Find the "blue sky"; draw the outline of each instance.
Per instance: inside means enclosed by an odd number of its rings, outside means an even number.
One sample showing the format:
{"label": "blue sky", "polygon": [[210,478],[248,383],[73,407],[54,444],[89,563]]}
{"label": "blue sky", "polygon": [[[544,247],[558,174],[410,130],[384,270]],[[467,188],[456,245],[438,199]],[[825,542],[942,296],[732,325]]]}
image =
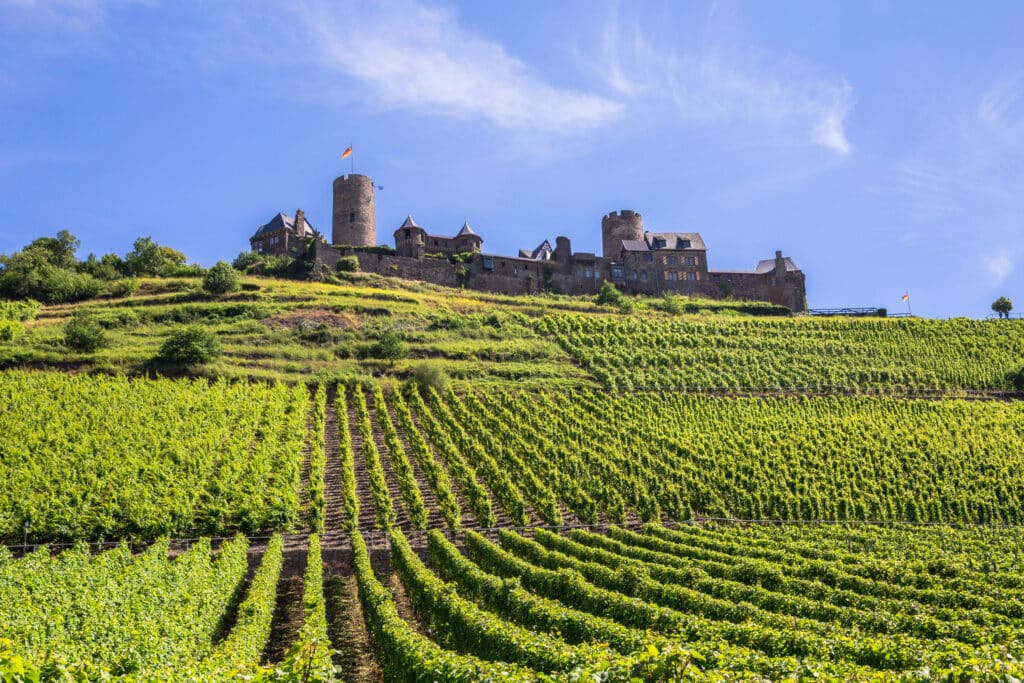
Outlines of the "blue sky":
{"label": "blue sky", "polygon": [[355,167],[384,187],[377,195],[378,241],[391,243],[391,233],[408,212],[432,232],[453,234],[466,219],[482,234],[487,252],[509,253],[564,233],[579,251],[600,251],[600,217],[612,209],[640,210],[649,230],[702,232],[713,269],[748,268],[782,248],[806,272],[810,306],[887,306],[896,311],[906,290],[917,314],[985,316],[999,294],[1024,301],[1024,3],[846,2],[473,2],[220,2],[100,0],[0,0],[0,253],[18,249],[33,238],[68,228],[82,240],[82,253],[125,252],[140,234],[174,246],[204,265],[238,254],[255,228],[278,212],[304,208],[313,225],[329,234],[332,178],[349,170],[339,153],[353,143]]}

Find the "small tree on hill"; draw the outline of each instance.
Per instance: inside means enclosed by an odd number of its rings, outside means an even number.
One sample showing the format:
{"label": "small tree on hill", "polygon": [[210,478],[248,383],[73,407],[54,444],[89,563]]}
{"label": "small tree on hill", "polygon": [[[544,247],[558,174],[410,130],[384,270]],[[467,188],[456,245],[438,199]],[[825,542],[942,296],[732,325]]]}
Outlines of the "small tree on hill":
{"label": "small tree on hill", "polygon": [[215,334],[199,326],[190,326],[174,333],[164,341],[156,358],[161,361],[183,365],[192,365],[206,363],[219,357],[221,353],[221,347]]}
{"label": "small tree on hill", "polygon": [[219,261],[213,267],[209,269],[204,277],[202,286],[204,291],[211,294],[218,295],[237,291],[241,286],[239,274],[232,265],[224,261]]}
{"label": "small tree on hill", "polygon": [[64,342],[67,347],[80,352],[91,353],[105,346],[107,342],[104,329],[96,319],[91,315],[82,311],[76,311],[65,327],[64,336]]}
{"label": "small tree on hill", "polygon": [[1009,314],[1013,307],[1011,300],[1005,296],[1001,296],[995,301],[991,305],[992,310],[998,314],[1000,318],[1009,318]]}
{"label": "small tree on hill", "polygon": [[369,351],[371,357],[392,362],[405,358],[408,354],[408,350],[404,342],[402,335],[392,329],[388,329],[381,332]]}

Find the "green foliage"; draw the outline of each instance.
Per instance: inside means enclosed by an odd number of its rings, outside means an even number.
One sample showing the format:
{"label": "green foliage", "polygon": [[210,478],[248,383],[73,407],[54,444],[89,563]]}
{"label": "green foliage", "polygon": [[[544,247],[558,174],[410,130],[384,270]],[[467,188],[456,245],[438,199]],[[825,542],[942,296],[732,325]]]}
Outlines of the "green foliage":
{"label": "green foliage", "polygon": [[287,527],[297,518],[300,462],[309,397],[305,387],[243,383],[142,379],[11,371],[0,373],[0,433],[6,435],[0,448],[0,477],[14,494],[0,496],[0,541],[22,540],[22,522],[30,520],[30,538],[45,540],[112,538],[151,538],[165,534],[185,537],[201,533],[223,535],[239,529],[251,533]]}
{"label": "green foliage", "polygon": [[24,333],[24,325],[17,320],[6,319],[0,318],[0,342],[8,342],[13,341],[19,337]]}
{"label": "green foliage", "polygon": [[389,529],[395,522],[395,511],[388,491],[386,479],[378,450],[373,438],[373,428],[363,389],[359,384],[353,384],[351,389],[362,446],[362,453],[369,475],[373,503],[378,527],[382,529]]}
{"label": "green foliage", "polygon": [[1011,300],[1005,296],[1001,296],[991,304],[991,309],[995,312],[1002,318],[1008,318],[1013,306]]}
{"label": "green foliage", "polygon": [[250,251],[240,253],[232,263],[233,267],[237,270],[244,273],[280,277],[296,277],[304,274],[303,263],[286,254],[264,254]]}
{"label": "green foliage", "polygon": [[617,318],[575,315],[552,315],[537,321],[537,332],[551,336],[602,384],[614,389],[687,390],[799,389],[803,390],[868,389],[898,390],[1006,389],[1005,368],[1016,366],[1024,355],[1024,339],[1015,326],[972,320],[798,318],[785,320],[739,318],[683,319],[664,320],[646,317]]}
{"label": "green foliage", "polygon": [[427,513],[412,466],[408,458],[404,447],[391,419],[384,394],[379,385],[374,385],[372,390],[377,421],[384,438],[390,461],[398,481],[403,500],[410,516],[410,521],[415,529],[426,529]]}
{"label": "green foliage", "polygon": [[237,291],[241,288],[241,284],[239,274],[230,264],[224,261],[219,261],[205,273],[203,280],[202,287],[205,292],[215,295],[221,295]]}
{"label": "green foliage", "polygon": [[6,301],[0,300],[0,320],[9,320],[23,322],[33,320],[36,318],[41,307],[39,303],[33,300],[11,301]]}
{"label": "green foliage", "polygon": [[625,297],[623,293],[617,289],[611,281],[605,280],[602,284],[598,293],[595,299],[595,303],[602,306],[619,306]]}
{"label": "green foliage", "polygon": [[338,260],[337,267],[337,271],[343,273],[353,273],[359,271],[359,259],[354,255],[340,257]]}
{"label": "green foliage", "polygon": [[216,335],[203,327],[194,325],[184,328],[173,333],[164,341],[160,348],[157,359],[164,362],[186,366],[207,363],[219,357],[221,353],[221,347]]}
{"label": "green foliage", "polygon": [[103,327],[95,316],[87,312],[77,310],[65,327],[64,334],[64,342],[67,347],[76,351],[86,353],[91,353],[107,345],[108,341]]}
{"label": "green foliage", "polygon": [[183,253],[166,246],[160,245],[153,241],[151,237],[142,237],[135,240],[132,250],[125,255],[124,262],[124,270],[127,275],[135,277],[167,277],[177,274],[186,265],[186,258]]}
{"label": "green foliage", "polygon": [[450,379],[442,364],[436,361],[424,361],[416,364],[413,368],[409,381],[423,391],[430,389],[438,392],[442,392],[446,391],[450,383]]}
{"label": "green foliage", "polygon": [[309,437],[310,448],[309,463],[309,496],[308,523],[313,534],[323,533],[324,529],[325,507],[325,483],[324,479],[326,466],[325,439],[326,399],[326,387],[322,384],[318,384],[315,391],[312,408],[312,427]]}
{"label": "green foliage", "polygon": [[408,354],[408,349],[401,334],[392,329],[384,329],[378,335],[376,341],[369,349],[369,355],[373,358],[393,362],[405,358]]}

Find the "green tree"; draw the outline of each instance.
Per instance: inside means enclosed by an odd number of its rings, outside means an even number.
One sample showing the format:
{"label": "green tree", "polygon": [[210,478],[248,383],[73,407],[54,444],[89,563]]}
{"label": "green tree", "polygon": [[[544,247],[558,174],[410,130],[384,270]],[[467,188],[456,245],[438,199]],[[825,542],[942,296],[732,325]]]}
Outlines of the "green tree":
{"label": "green tree", "polygon": [[218,358],[221,354],[220,344],[215,334],[199,326],[189,326],[174,333],[165,340],[158,353],[157,360],[182,365],[193,365],[205,363]]}
{"label": "green tree", "polygon": [[209,269],[204,277],[202,287],[205,292],[216,295],[224,294],[236,291],[240,289],[241,285],[239,274],[230,264],[224,261],[219,261],[213,267]]}
{"label": "green tree", "polygon": [[369,355],[374,358],[391,361],[395,361],[404,358],[408,355],[408,350],[401,335],[393,330],[389,329],[381,332],[378,336],[377,340],[370,349]]}
{"label": "green tree", "polygon": [[594,302],[599,305],[620,306],[624,296],[609,280],[604,280]]}
{"label": "green tree", "polygon": [[83,311],[76,311],[65,327],[64,334],[64,342],[67,347],[80,352],[91,353],[107,345],[106,335],[103,328],[93,315]]}
{"label": "green tree", "polygon": [[997,313],[1000,318],[1009,318],[1009,314],[1013,307],[1011,300],[1005,296],[1001,296],[991,304],[991,309]]}
{"label": "green tree", "polygon": [[409,381],[423,391],[428,388],[432,388],[439,393],[444,392],[447,388],[450,380],[449,376],[441,364],[435,361],[425,361],[417,364],[413,370]]}
{"label": "green tree", "polygon": [[75,254],[80,242],[67,231],[60,231],[55,238],[47,237],[36,239],[20,251],[13,254],[0,256],[0,294],[15,299],[33,298],[48,303],[60,303],[80,300],[98,295],[102,288],[102,283],[91,275],[77,272],[78,263]]}
{"label": "green tree", "polygon": [[133,276],[171,276],[179,269],[185,266],[186,258],[183,253],[166,246],[158,245],[150,236],[136,239],[133,245],[133,250],[126,254],[124,262],[126,273]]}

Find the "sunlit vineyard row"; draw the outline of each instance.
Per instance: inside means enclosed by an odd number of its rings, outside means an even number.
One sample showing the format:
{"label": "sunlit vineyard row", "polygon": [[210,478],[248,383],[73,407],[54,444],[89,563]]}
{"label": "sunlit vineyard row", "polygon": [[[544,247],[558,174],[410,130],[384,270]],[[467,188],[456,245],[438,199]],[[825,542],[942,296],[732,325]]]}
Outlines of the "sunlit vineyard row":
{"label": "sunlit vineyard row", "polygon": [[249,533],[286,527],[298,518],[302,450],[307,438],[310,397],[307,387],[260,384],[68,375],[57,373],[12,371],[0,373],[0,481],[0,538],[8,540],[41,539],[154,538],[161,535],[186,536],[198,533],[224,535],[239,530]]}
{"label": "sunlit vineyard row", "polygon": [[603,385],[620,390],[686,389],[730,389],[893,390],[1010,389],[1012,375],[1024,367],[1024,328],[1018,321],[901,319],[893,320],[716,318],[712,319],[645,319],[637,317],[600,317],[576,315],[550,315],[537,322],[537,331],[554,339]]}

